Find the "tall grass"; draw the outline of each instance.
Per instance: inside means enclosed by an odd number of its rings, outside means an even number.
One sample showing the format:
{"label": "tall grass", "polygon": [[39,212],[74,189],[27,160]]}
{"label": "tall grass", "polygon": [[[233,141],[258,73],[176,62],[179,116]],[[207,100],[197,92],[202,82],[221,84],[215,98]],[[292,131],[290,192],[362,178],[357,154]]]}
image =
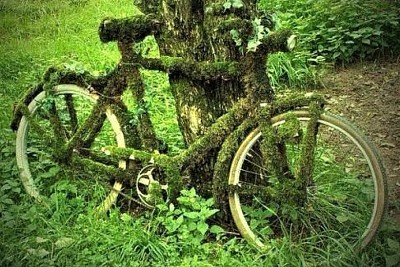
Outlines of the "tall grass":
{"label": "tall grass", "polygon": [[[97,29],[100,22],[103,18],[109,16],[120,17],[131,16],[138,12],[133,6],[131,1],[123,0],[112,1],[102,0],[98,1],[76,0],[63,1],[55,0],[40,0],[36,1],[24,0],[0,0],[0,38],[1,42],[0,51],[2,58],[0,65],[0,96],[3,100],[0,104],[2,117],[10,118],[11,111],[11,104],[24,90],[28,86],[38,81],[44,71],[49,65],[62,63],[79,64],[92,71],[102,72],[112,67],[119,57],[117,49],[115,44],[102,44],[97,35]],[[6,120],[1,120],[1,128],[7,127]]]}

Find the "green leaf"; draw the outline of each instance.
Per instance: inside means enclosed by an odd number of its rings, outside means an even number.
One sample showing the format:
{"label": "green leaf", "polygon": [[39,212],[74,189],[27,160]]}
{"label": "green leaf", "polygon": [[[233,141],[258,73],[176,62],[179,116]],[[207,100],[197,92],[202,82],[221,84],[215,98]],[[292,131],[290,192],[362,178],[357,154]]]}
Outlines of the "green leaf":
{"label": "green leaf", "polygon": [[335,59],[339,57],[340,57],[341,53],[339,52],[335,52],[333,55],[334,60]]}
{"label": "green leaf", "polygon": [[345,223],[344,222],[348,221],[348,217],[343,215],[338,215],[337,217],[336,215],[336,219],[341,223]]}
{"label": "green leaf", "polygon": [[231,31],[230,29],[230,34],[236,45],[237,46],[241,46],[242,44],[242,39],[241,39],[238,31],[234,29],[232,29]]}
{"label": "green leaf", "polygon": [[182,215],[178,217],[176,221],[177,227],[175,228],[177,228],[183,223],[184,219]]}
{"label": "green leaf", "polygon": [[400,262],[400,254],[396,254],[392,255],[385,255],[386,265],[386,267],[398,266],[398,265]]}
{"label": "green leaf", "polygon": [[35,249],[29,248],[31,249],[27,249],[27,250],[30,254],[35,255],[41,258],[42,258],[50,254],[51,253],[43,249]]}
{"label": "green leaf", "polygon": [[3,191],[5,191],[11,189],[11,186],[8,184],[6,184],[2,186],[1,189]]}
{"label": "green leaf", "polygon": [[355,33],[350,33],[349,36],[354,37],[352,38],[357,39],[361,37],[362,35]]}
{"label": "green leaf", "polygon": [[12,199],[6,198],[5,199],[1,199],[1,201],[2,203],[11,205],[15,203],[14,202]]}
{"label": "green leaf", "polygon": [[363,39],[362,42],[363,44],[367,44],[370,45],[371,44],[371,40],[369,39]]}
{"label": "green leaf", "polygon": [[59,239],[54,243],[56,244],[54,244],[57,249],[59,249],[67,247],[71,245],[74,241],[72,238],[64,237],[63,237]]}
{"label": "green leaf", "polygon": [[198,228],[198,224],[196,222],[192,221],[187,225],[188,230],[191,232],[197,229]]}
{"label": "green leaf", "polygon": [[212,225],[210,229],[210,232],[214,234],[220,234],[225,232],[225,230],[221,227],[217,225]]}
{"label": "green leaf", "polygon": [[44,243],[50,240],[40,237],[36,237],[36,243],[41,244],[39,243]]}
{"label": "green leaf", "polygon": [[232,6],[231,2],[228,2],[228,1],[224,3],[223,6],[225,9],[230,9]]}
{"label": "green leaf", "polygon": [[168,207],[164,204],[166,203],[162,203],[155,206],[161,211],[168,211]]}
{"label": "green leaf", "polygon": [[232,3],[232,7],[236,8],[240,8],[244,6],[242,1],[240,0],[233,0]]}
{"label": "green leaf", "polygon": [[390,238],[388,238],[387,241],[389,248],[393,251],[400,251],[400,242],[394,240]]}
{"label": "green leaf", "polygon": [[217,213],[218,211],[219,213],[219,209],[213,209],[211,210],[207,210],[206,214],[206,218],[208,218]]}
{"label": "green leaf", "polygon": [[170,203],[169,207],[169,211],[173,212],[175,209],[175,207],[173,203]]}
{"label": "green leaf", "polygon": [[123,222],[128,222],[132,221],[133,218],[128,214],[126,213],[122,213],[120,217]]}
{"label": "green leaf", "polygon": [[203,222],[201,224],[200,222],[197,226],[197,230],[203,235],[206,233],[209,227],[207,223]]}
{"label": "green leaf", "polygon": [[193,219],[197,218],[199,217],[199,213],[197,212],[185,212],[183,215],[188,218]]}

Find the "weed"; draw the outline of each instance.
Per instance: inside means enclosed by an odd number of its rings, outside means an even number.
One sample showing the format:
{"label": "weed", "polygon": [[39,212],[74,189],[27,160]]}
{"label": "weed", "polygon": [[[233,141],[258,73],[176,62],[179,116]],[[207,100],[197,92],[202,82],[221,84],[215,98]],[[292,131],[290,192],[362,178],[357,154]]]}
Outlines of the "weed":
{"label": "weed", "polygon": [[357,0],[353,1],[330,1],[326,0],[320,1],[310,1],[304,0],[293,2],[277,0],[273,1],[261,1],[261,5],[267,10],[276,12],[278,19],[278,26],[291,28],[298,34],[300,42],[300,47],[310,52],[314,55],[323,56],[327,60],[333,62],[345,63],[357,60],[368,59],[387,53],[395,53],[400,45],[398,38],[399,12],[398,7],[389,1],[370,0],[366,1]]}
{"label": "weed", "polygon": [[[61,175],[59,181],[50,188],[49,206],[45,206],[32,200],[23,192],[15,162],[14,144],[16,136],[8,129],[12,110],[12,105],[29,85],[38,80],[48,65],[66,63],[74,67],[81,65],[95,73],[104,73],[118,61],[119,55],[115,44],[102,45],[98,39],[96,30],[101,19],[107,16],[124,17],[136,13],[130,0],[109,1],[105,0],[34,1],[0,0],[0,35],[2,60],[0,64],[0,173],[0,266],[228,266],[385,266],[396,266],[398,262],[398,252],[399,228],[389,222],[385,224],[376,242],[357,257],[348,253],[348,245],[338,240],[326,249],[321,249],[321,242],[327,239],[336,240],[337,236],[330,233],[321,233],[300,240],[289,227],[285,236],[270,241],[266,250],[258,251],[239,238],[234,238],[218,226],[210,225],[210,218],[216,211],[212,205],[212,200],[201,199],[193,190],[183,191],[179,203],[161,205],[159,211],[146,216],[123,213],[114,207],[106,218],[97,218],[90,213],[92,209],[104,194],[99,185],[90,186],[70,180],[68,175],[54,168],[49,175]],[[171,138],[166,140],[174,153],[184,146],[175,120],[174,105],[165,74],[153,72],[143,72],[148,92],[146,98],[159,135],[164,138],[167,134]],[[275,85],[283,81],[298,87],[306,86],[305,79],[314,84],[318,81],[318,64],[309,60],[322,60],[309,52],[297,52],[288,55],[278,54],[270,58],[270,71],[274,73]],[[144,54],[153,57],[159,56],[150,38],[147,44],[150,48],[140,47]],[[328,216],[329,212],[322,213],[325,207],[321,207],[319,217]],[[227,1],[233,4],[239,1]]]}

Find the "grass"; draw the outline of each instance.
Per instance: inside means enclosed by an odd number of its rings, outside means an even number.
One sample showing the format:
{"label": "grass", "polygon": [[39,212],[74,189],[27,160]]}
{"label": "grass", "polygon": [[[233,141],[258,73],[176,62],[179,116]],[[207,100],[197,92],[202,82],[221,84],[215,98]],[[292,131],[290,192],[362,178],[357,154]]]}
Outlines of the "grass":
{"label": "grass", "polygon": [[[109,1],[105,0],[35,0],[0,0],[0,53],[2,57],[0,64],[0,226],[0,266],[7,266],[225,266],[229,265],[246,266],[381,266],[396,263],[399,243],[395,238],[400,234],[394,224],[386,223],[377,241],[366,251],[356,257],[348,254],[350,250],[345,243],[334,242],[335,246],[322,250],[318,245],[321,240],[332,238],[329,233],[298,239],[288,230],[286,235],[279,239],[271,240],[268,250],[257,250],[231,233],[211,233],[211,227],[202,235],[202,231],[190,230],[190,220],[185,220],[186,228],[178,227],[175,232],[168,232],[166,227],[172,227],[180,222],[179,216],[171,215],[168,210],[148,213],[142,216],[127,214],[114,207],[106,218],[99,218],[90,213],[84,193],[84,188],[62,181],[53,189],[49,206],[44,206],[33,201],[25,194],[19,181],[14,156],[14,135],[9,128],[13,104],[23,93],[25,89],[39,80],[48,65],[65,63],[86,68],[95,73],[104,73],[117,62],[119,55],[115,43],[102,44],[97,36],[98,23],[106,16],[123,17],[137,13],[130,0]],[[158,131],[167,135],[177,132],[177,126],[171,111],[174,104],[168,95],[168,86],[162,73],[145,72],[146,84],[150,92],[148,98],[154,115],[160,117],[168,113],[168,118],[157,125]],[[166,140],[178,150],[182,145],[178,136],[172,134],[172,139]],[[206,218],[189,205],[186,211],[178,207],[183,212],[195,212],[202,219],[197,222],[205,222]],[[200,203],[208,203],[203,199],[196,199]],[[168,222],[162,223],[165,218],[171,218]]]}

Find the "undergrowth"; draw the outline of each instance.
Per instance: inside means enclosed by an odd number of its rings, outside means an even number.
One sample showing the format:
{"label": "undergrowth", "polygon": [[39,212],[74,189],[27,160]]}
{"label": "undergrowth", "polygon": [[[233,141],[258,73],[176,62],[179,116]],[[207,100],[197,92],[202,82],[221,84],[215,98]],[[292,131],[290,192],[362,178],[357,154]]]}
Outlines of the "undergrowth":
{"label": "undergrowth", "polygon": [[359,0],[347,1],[337,0],[333,1],[329,0],[313,1],[303,0],[290,2],[279,0],[267,1],[261,0],[261,6],[270,12],[274,12],[277,22],[279,28],[288,28],[293,29],[298,36],[299,42],[299,49],[307,51],[311,54],[310,58],[316,58],[318,55],[324,57],[327,61],[335,63],[347,63],[361,60],[372,59],[378,56],[396,54],[400,46],[400,42],[397,37],[399,33],[400,14],[399,3],[395,1],[365,0]]}
{"label": "undergrowth", "polygon": [[359,61],[374,59],[378,57],[398,55],[400,44],[399,38],[400,6],[397,1],[363,0],[346,1],[338,0],[333,1],[329,0],[316,1],[302,0],[297,1],[269,0],[260,0],[260,6],[268,12],[273,13],[277,28],[291,28],[297,36],[297,45],[294,51],[288,54],[272,56],[269,65],[269,73],[272,85],[278,88],[283,85],[296,88],[319,87],[323,86],[321,79],[325,69],[331,65],[346,64]]}
{"label": "undergrowth", "polygon": [[[23,191],[16,166],[14,149],[15,135],[8,129],[12,112],[12,104],[23,93],[25,88],[37,81],[49,65],[61,63],[80,65],[94,73],[104,73],[117,62],[119,55],[115,44],[101,44],[97,36],[98,23],[106,16],[124,17],[136,13],[129,0],[110,1],[104,0],[32,1],[0,0],[0,53],[2,57],[0,64],[0,170],[0,266],[231,266],[396,266],[400,260],[399,251],[400,232],[393,223],[387,222],[383,227],[376,241],[365,251],[355,257],[346,245],[338,241],[326,251],[319,247],[320,240],[333,238],[328,234],[299,239],[292,235],[289,228],[285,236],[271,241],[265,250],[258,250],[245,242],[237,235],[211,223],[210,218],[218,211],[213,208],[212,199],[203,199],[192,188],[182,192],[178,205],[160,204],[157,210],[140,215],[134,212],[126,213],[114,207],[106,217],[100,218],[91,212],[91,204],[85,195],[85,188],[63,180],[54,187],[47,206],[34,201]],[[318,68],[323,59],[304,51],[291,54],[277,54],[270,57],[271,81],[276,85],[286,81],[290,86],[303,87],[318,83],[319,75]],[[177,131],[173,113],[166,115],[175,106],[168,94],[168,84],[164,74],[145,71],[146,86],[151,93],[147,96],[152,114],[159,120],[157,132],[173,137],[167,141],[176,152],[182,146],[181,137],[170,133]]]}

